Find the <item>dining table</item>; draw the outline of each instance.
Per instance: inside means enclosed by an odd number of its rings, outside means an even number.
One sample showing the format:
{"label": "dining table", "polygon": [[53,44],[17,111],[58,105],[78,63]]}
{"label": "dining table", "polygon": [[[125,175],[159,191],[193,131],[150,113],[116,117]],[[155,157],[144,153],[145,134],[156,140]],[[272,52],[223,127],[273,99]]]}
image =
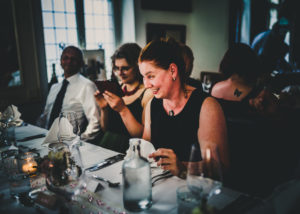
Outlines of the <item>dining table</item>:
{"label": "dining table", "polygon": [[[115,214],[120,213],[132,213],[124,208],[123,203],[123,196],[122,169],[123,159],[93,172],[87,172],[85,176],[82,188],[78,188],[79,192],[73,194],[71,200],[65,200],[62,196],[55,192],[51,192],[47,186],[40,185],[39,188],[31,186],[30,193],[43,199],[41,192],[58,202],[63,202],[64,206],[52,207],[48,204],[38,203],[35,199],[30,203],[25,204],[20,197],[11,197],[7,176],[0,166],[0,213],[86,213],[91,214],[110,213]],[[152,206],[148,209],[137,213],[167,213],[169,214],[178,213],[178,209],[176,193],[176,189],[181,186],[186,185],[186,180],[180,178],[175,176],[172,176],[165,179],[161,179],[154,184],[152,188]],[[44,142],[48,130],[30,124],[26,124],[15,128],[15,145],[0,148],[1,153],[10,149],[23,148],[27,148],[38,152],[41,158],[49,154],[48,144]],[[82,168],[86,169],[108,158],[120,154],[114,151],[92,144],[83,141],[79,147],[82,161]],[[217,210],[221,211],[246,195],[242,193],[223,186],[220,193],[209,198],[207,203]],[[120,184],[113,188],[105,182],[93,178],[93,175],[100,176],[112,182],[119,182]],[[162,170],[159,167],[151,169],[152,175],[159,174]],[[30,178],[30,182],[34,182],[39,176],[34,178]]]}

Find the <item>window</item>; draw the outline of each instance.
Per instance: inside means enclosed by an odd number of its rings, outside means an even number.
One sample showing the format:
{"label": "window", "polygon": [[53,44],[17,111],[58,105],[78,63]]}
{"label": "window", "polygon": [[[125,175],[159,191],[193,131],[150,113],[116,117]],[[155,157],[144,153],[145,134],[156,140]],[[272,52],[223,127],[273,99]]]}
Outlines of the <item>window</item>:
{"label": "window", "polygon": [[105,62],[107,70],[107,77],[109,77],[111,73],[111,66],[110,55],[111,57],[115,48],[115,43],[113,17],[112,4],[111,0],[110,1],[104,0],[84,0],[85,7],[84,8],[85,25],[86,45],[86,49],[94,49],[103,48],[105,51]]}
{"label": "window", "polygon": [[[80,46],[78,35],[82,35],[83,31],[85,36],[83,36],[85,42],[81,46],[82,49],[96,49],[101,48],[105,49],[106,61],[106,65],[110,65],[109,57],[112,53],[115,47],[112,3],[111,0],[83,0],[83,5],[78,4],[77,0],[41,0],[43,19],[45,44],[47,67],[48,81],[51,81],[52,71],[54,68],[58,79],[62,79],[63,71],[60,66],[60,57],[62,50],[65,46],[71,45]],[[83,7],[84,9],[83,16],[80,12]],[[79,21],[85,23],[82,25],[77,24]]]}
{"label": "window", "polygon": [[269,29],[271,29],[273,25],[278,19],[278,10],[280,2],[280,0],[270,0],[270,5],[269,18],[270,16],[269,21]]}

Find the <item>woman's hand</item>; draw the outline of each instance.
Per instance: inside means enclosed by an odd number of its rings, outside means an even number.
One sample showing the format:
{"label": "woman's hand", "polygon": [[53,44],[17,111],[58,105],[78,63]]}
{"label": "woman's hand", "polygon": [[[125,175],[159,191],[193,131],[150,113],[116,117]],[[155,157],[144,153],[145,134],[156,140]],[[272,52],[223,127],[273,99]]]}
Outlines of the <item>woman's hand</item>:
{"label": "woman's hand", "polygon": [[176,155],[172,149],[159,148],[156,152],[155,152],[149,155],[149,158],[154,158],[157,163],[158,166],[162,166],[160,167],[164,170],[168,170],[174,175],[178,176],[180,172],[180,161],[178,160]]}
{"label": "woman's hand", "polygon": [[99,90],[98,90],[94,93],[94,97],[95,97],[97,103],[101,109],[105,109],[108,105],[107,101],[105,100],[103,96]]}
{"label": "woman's hand", "polygon": [[111,108],[115,111],[119,112],[119,113],[123,110],[124,110],[126,106],[123,100],[123,99],[116,95],[108,91],[105,91],[103,94],[104,99],[105,99]]}

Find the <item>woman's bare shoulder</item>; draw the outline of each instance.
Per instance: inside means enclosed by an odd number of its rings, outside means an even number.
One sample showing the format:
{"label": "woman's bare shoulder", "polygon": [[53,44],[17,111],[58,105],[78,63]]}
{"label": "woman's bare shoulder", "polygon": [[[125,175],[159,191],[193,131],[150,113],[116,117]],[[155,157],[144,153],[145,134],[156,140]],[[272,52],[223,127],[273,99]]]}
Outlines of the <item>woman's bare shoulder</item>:
{"label": "woman's bare shoulder", "polygon": [[201,112],[211,112],[209,113],[216,112],[222,112],[223,114],[222,108],[219,102],[213,97],[206,97],[204,101],[201,108]]}
{"label": "woman's bare shoulder", "polygon": [[225,90],[226,90],[227,87],[228,89],[228,83],[225,81],[219,81],[221,82],[217,82],[216,85],[215,83],[212,89],[211,94],[213,97],[222,98]]}

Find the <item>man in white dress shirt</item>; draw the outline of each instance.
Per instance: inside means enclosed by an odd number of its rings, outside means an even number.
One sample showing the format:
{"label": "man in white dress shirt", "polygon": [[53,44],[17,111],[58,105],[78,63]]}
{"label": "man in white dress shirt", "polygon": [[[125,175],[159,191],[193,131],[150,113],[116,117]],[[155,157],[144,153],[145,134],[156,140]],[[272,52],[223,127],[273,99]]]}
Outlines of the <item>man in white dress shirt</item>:
{"label": "man in white dress shirt", "polygon": [[[94,97],[94,93],[97,89],[94,83],[80,74],[79,73],[80,69],[84,64],[82,51],[76,47],[72,46],[67,46],[63,51],[61,57],[61,65],[64,71],[64,77],[68,83],[66,87],[62,102],[61,111],[75,111],[82,131],[81,139],[88,141],[93,140],[100,132],[100,115],[99,110]],[[50,128],[53,121],[48,121],[52,119],[50,119],[53,106],[62,87],[63,83],[62,82],[53,85],[50,90],[47,99],[44,111],[43,116],[45,120],[44,124],[45,128]]]}

